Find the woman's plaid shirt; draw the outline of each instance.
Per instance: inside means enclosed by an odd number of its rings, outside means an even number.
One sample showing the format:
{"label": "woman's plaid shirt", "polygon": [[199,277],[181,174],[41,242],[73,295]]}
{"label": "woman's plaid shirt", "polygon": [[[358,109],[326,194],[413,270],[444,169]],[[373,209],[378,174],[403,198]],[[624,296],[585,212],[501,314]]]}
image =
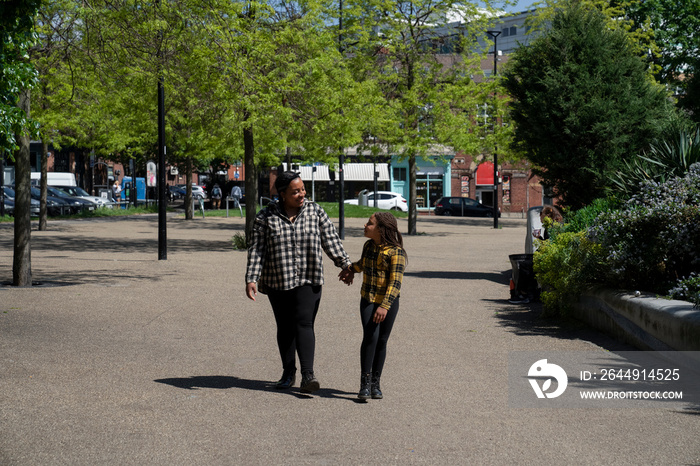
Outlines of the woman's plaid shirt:
{"label": "woman's plaid shirt", "polygon": [[248,251],[248,259],[246,275],[246,283],[257,282],[258,290],[263,293],[273,290],[288,290],[304,285],[320,285],[324,284],[323,275],[322,250],[331,258],[337,267],[346,268],[352,264],[344,249],[335,227],[322,207],[313,202],[305,200],[294,224],[283,214],[278,204],[271,204],[257,214],[254,222],[251,241]]}
{"label": "woman's plaid shirt", "polygon": [[361,296],[372,303],[379,304],[381,308],[389,309],[394,301],[399,295],[407,259],[405,251],[399,247],[383,245],[376,245],[373,240],[368,240],[364,245],[361,260],[352,264],[352,270],[357,273],[363,272],[363,280],[361,290]]}

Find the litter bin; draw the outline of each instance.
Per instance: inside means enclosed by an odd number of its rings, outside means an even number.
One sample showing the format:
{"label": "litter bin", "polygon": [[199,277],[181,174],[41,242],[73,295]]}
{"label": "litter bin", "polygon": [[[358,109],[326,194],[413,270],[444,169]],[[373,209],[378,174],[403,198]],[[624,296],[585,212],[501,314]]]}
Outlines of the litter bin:
{"label": "litter bin", "polygon": [[367,206],[368,204],[368,197],[367,192],[363,190],[358,195],[358,205],[363,206]]}
{"label": "litter bin", "polygon": [[534,254],[514,254],[509,256],[512,267],[512,272],[513,288],[511,291],[512,296],[517,292],[530,297],[534,296],[536,289],[536,281],[534,277],[533,260]]}

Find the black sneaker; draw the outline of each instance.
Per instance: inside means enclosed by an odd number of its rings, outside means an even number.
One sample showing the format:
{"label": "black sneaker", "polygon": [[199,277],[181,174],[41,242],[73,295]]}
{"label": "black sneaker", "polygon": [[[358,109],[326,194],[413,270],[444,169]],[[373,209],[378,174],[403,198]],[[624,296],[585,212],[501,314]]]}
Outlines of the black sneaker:
{"label": "black sneaker", "polygon": [[315,392],[320,389],[320,385],[318,380],[315,377],[313,372],[308,372],[303,374],[300,386],[300,391],[304,393],[311,393]]}

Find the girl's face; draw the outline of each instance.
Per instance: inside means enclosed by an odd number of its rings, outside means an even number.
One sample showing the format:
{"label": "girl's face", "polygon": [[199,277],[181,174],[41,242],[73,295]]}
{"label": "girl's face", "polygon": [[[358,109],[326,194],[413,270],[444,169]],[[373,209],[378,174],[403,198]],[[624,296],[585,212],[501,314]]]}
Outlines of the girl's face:
{"label": "girl's face", "polygon": [[299,208],[303,205],[306,192],[304,183],[301,178],[297,178],[292,180],[286,189],[281,194],[284,206],[291,209],[295,209]]}
{"label": "girl's face", "polygon": [[375,215],[373,214],[365,225],[364,228],[364,236],[368,238],[373,240],[376,244],[380,244],[381,240],[381,235],[376,219]]}

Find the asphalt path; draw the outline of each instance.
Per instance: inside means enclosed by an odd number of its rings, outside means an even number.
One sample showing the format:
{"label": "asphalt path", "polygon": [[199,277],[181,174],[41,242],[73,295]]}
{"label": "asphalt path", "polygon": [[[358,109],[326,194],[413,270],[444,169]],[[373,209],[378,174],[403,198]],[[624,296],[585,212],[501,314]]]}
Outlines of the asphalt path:
{"label": "asphalt path", "polygon": [[[327,258],[322,302],[317,321],[316,373],[323,389],[309,397],[296,389],[277,392],[271,384],[281,376],[272,311],[264,294],[254,303],[244,296],[245,252],[232,249],[232,235],[244,232],[243,218],[169,218],[167,260],[158,260],[157,216],[49,222],[48,231],[32,231],[32,273],[39,287],[11,288],[13,225],[0,224],[0,308],[0,465],[376,464],[700,464],[700,410],[697,406],[623,409],[521,409],[508,404],[508,354],[514,351],[622,351],[632,349],[577,323],[558,323],[540,318],[538,305],[509,305],[510,255],[523,252],[525,220],[502,217],[498,231],[489,219],[419,217],[418,235],[404,236],[409,262],[401,296],[401,306],[391,339],[382,383],[385,399],[359,403],[359,276],[351,288],[337,281],[337,270]],[[346,219],[345,248],[357,260],[363,244],[362,219]],[[407,231],[407,220],[400,220],[401,231]]]}

